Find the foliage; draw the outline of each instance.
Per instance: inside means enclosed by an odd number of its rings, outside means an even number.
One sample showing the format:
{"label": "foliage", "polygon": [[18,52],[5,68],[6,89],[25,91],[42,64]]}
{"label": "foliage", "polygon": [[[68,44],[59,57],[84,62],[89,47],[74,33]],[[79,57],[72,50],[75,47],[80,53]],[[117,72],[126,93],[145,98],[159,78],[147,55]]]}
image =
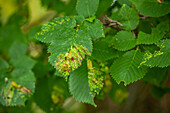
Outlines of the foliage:
{"label": "foliage", "polygon": [[[0,81],[0,103],[4,106],[26,106],[21,109],[10,108],[9,112],[15,111],[18,112],[26,112],[33,105],[46,112],[65,112],[67,108],[64,110],[65,101],[72,96],[77,101],[90,104],[96,107],[95,98],[99,99],[103,98],[108,94],[114,102],[121,103],[125,101],[129,94],[126,90],[126,86],[136,81],[141,80],[152,85],[150,92],[155,98],[160,99],[166,93],[170,92],[169,88],[162,85],[166,80],[168,76],[168,71],[170,63],[170,14],[170,2],[167,0],[119,0],[114,3],[112,0],[66,0],[60,1],[50,0],[38,1],[30,0],[28,3],[17,0],[9,0],[9,5],[0,0],[0,6],[3,6],[1,11],[2,13],[0,31]],[[11,7],[8,11],[7,7]],[[53,15],[57,16],[55,19]],[[20,8],[21,10],[16,10]]]}

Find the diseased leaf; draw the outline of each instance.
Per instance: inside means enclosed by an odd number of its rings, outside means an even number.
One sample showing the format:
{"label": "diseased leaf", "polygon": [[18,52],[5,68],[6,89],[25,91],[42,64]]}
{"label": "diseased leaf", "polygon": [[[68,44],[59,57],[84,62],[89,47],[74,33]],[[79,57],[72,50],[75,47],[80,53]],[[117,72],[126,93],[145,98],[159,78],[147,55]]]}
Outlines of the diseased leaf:
{"label": "diseased leaf", "polygon": [[26,45],[23,43],[21,43],[17,41],[13,43],[9,51],[9,56],[10,56],[12,60],[20,59],[20,57],[24,56],[24,55],[26,52]]}
{"label": "diseased leaf", "polygon": [[153,54],[149,53],[150,54],[146,53],[145,54],[144,60],[142,64],[146,65],[150,67],[166,67],[170,65],[170,39],[165,39],[167,40],[161,40],[161,41],[157,43],[157,46],[161,48],[160,51],[155,51]]}
{"label": "diseased leaf", "polygon": [[114,62],[112,65],[110,71],[111,69],[111,74],[113,78],[118,84],[122,81],[126,85],[133,82],[138,80],[142,78],[143,78],[147,71],[147,68],[145,67],[139,67],[140,63],[142,62],[143,54],[138,50],[134,50],[126,52],[123,56],[119,58],[115,61]]}
{"label": "diseased leaf", "polygon": [[5,106],[16,106],[20,105],[24,106],[25,105],[25,101],[34,93],[35,85],[35,80],[33,72],[29,70],[19,69],[15,69],[12,74],[12,78],[9,79],[8,82],[3,84],[0,89],[1,89],[0,92],[0,102]]}

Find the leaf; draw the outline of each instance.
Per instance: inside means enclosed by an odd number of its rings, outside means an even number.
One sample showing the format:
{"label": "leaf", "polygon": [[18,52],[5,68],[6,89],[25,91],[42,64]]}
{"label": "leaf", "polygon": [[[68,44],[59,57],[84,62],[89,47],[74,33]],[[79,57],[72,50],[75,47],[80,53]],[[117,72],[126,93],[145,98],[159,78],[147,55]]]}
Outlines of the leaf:
{"label": "leaf", "polygon": [[117,52],[112,48],[111,48],[107,45],[110,45],[105,41],[98,41],[95,43],[94,44],[92,55],[93,58],[99,60],[99,61],[103,61],[110,60],[111,59],[119,56]]}
{"label": "leaf", "polygon": [[9,56],[12,58],[10,59],[15,61],[16,59],[20,59],[23,55],[24,57],[24,55],[26,52],[26,45],[23,43],[22,43],[15,41],[12,45],[9,51]]}
{"label": "leaf", "polygon": [[46,24],[42,27],[42,31],[37,34],[36,37],[39,40],[46,43],[50,43],[50,45],[48,49],[48,52],[52,54],[51,55],[49,58],[49,62],[55,67],[56,67],[56,62],[58,58],[56,57],[60,54],[65,54],[65,53],[70,51],[71,47],[74,45],[82,45],[82,46],[87,48],[91,54],[92,50],[92,43],[91,38],[87,32],[80,28],[80,30],[78,24],[76,27],[76,19],[77,21],[77,22],[82,23],[79,21],[83,21],[83,20],[82,16],[79,17],[77,16],[73,18],[67,17],[62,17],[54,19],[53,21]]}
{"label": "leaf", "polygon": [[93,23],[85,21],[84,27],[83,25],[80,29],[84,30],[90,35],[93,40],[95,40],[102,37],[106,37],[104,35],[103,28],[103,24],[97,19],[95,19]]}
{"label": "leaf", "polygon": [[137,43],[140,44],[151,44],[155,43],[161,39],[163,38],[166,33],[167,31],[168,33],[169,28],[169,24],[167,22],[163,22],[161,23],[156,27],[158,28],[153,28],[152,31],[152,33],[150,34],[145,33],[141,31],[139,32],[138,37]]}
{"label": "leaf", "polygon": [[128,31],[133,30],[138,26],[139,22],[139,17],[135,10],[134,10],[127,5],[125,4],[123,4],[123,5],[118,13],[113,13],[112,17],[110,17],[114,20],[117,20],[118,21],[122,24],[124,25],[121,27],[120,28],[128,30]]}
{"label": "leaf", "polygon": [[72,31],[74,29],[70,29],[68,32],[67,29],[72,28],[76,26],[76,22],[74,18],[66,17],[58,17],[60,18],[56,18],[50,22],[47,23],[43,25],[42,29],[41,27],[42,31],[38,33],[37,34],[35,37],[37,39],[45,43],[51,43],[52,41],[53,40],[54,40],[59,37],[61,37],[65,35],[67,35],[67,33]]}
{"label": "leaf", "polygon": [[113,80],[111,80],[112,84],[111,91],[109,93],[110,98],[111,98],[114,103],[120,104],[126,101],[129,95],[128,90],[127,92],[125,85],[124,87],[123,83],[118,84]]}
{"label": "leaf", "polygon": [[77,0],[76,10],[77,10],[78,15],[84,15],[82,16],[87,17],[94,16],[97,10],[99,2],[99,0]]}
{"label": "leaf", "polygon": [[163,16],[169,13],[170,13],[170,2],[165,0],[166,1],[161,2],[161,3],[156,0],[130,0],[136,7],[138,11],[142,14],[146,16],[154,17],[158,17]]}
{"label": "leaf", "polygon": [[113,0],[106,0],[108,1],[104,0],[100,0],[98,8],[96,13],[97,17],[98,17],[105,13],[111,6],[113,2]]}
{"label": "leaf", "polygon": [[77,101],[78,101],[91,104],[95,106],[96,108],[96,106],[93,99],[94,99],[94,95],[93,97],[90,93],[91,92],[89,87],[88,80],[88,72],[87,65],[85,61],[84,60],[82,65],[83,66],[81,66],[73,72],[71,74],[69,80],[69,88],[70,92],[76,100]]}
{"label": "leaf", "polygon": [[[14,20],[12,20],[11,24],[10,24],[3,26],[0,27],[0,46],[1,44],[0,50],[6,50],[6,51],[10,49],[11,45],[16,41],[24,42],[25,37],[23,33],[21,32],[20,27],[17,23],[16,25],[17,21],[16,23],[12,22],[15,21],[21,20],[17,18],[17,20],[15,20],[15,17]],[[14,47],[13,49],[15,49]]]}
{"label": "leaf", "polygon": [[166,81],[168,74],[167,73],[167,69],[165,68],[161,69],[163,68],[151,68],[145,76],[143,80],[152,84],[156,86],[160,86]]}
{"label": "leaf", "polygon": [[35,61],[31,58],[27,56],[24,56],[20,58],[14,61],[14,59],[12,62],[16,69],[17,68],[21,68],[28,69],[28,70],[32,69],[35,64]]}
{"label": "leaf", "polygon": [[150,92],[153,97],[157,99],[161,99],[166,93],[170,92],[170,88],[165,87],[161,87],[153,86],[150,88]]}
{"label": "leaf", "polygon": [[[8,106],[17,106],[21,105],[24,106],[25,102],[30,96],[30,95],[34,93],[35,85],[35,80],[33,72],[29,70],[19,69],[15,69],[12,73],[12,78],[9,78],[8,83],[4,83],[1,87],[0,96],[0,101],[3,105]],[[13,83],[16,83],[14,86]]]}
{"label": "leaf", "polygon": [[85,32],[81,30],[77,30],[79,31],[77,32],[73,29],[74,30],[70,29],[70,33],[69,31],[67,31],[67,35],[63,36],[64,37],[59,37],[55,40],[53,41],[49,47],[48,52],[52,53],[51,54],[51,56],[49,58],[50,63],[55,67],[56,66],[55,63],[56,65],[55,61],[58,59],[57,56],[58,55],[61,53],[69,52],[69,49],[70,51],[72,45],[81,45],[85,47],[90,51],[88,52],[92,52],[92,44],[91,37]]}
{"label": "leaf", "polygon": [[142,61],[143,55],[139,50],[134,50],[126,52],[123,56],[117,59],[112,65],[110,69],[111,70],[111,74],[113,78],[114,79],[115,79],[118,84],[122,81],[123,81],[125,85],[126,85],[133,82],[138,80],[144,77],[145,73],[147,72],[147,68],[145,67],[138,67]]}
{"label": "leaf", "polygon": [[134,48],[136,45],[136,41],[135,37],[131,32],[125,31],[121,31],[119,32],[113,37],[113,41],[112,44],[114,48],[120,50],[120,51],[124,51]]}
{"label": "leaf", "polygon": [[157,43],[157,47],[158,46],[161,48],[160,51],[155,51],[155,53],[148,56],[146,52],[145,56],[146,54],[146,58],[148,58],[148,60],[146,60],[145,65],[149,66],[150,67],[166,67],[170,65],[170,58],[169,60],[170,56],[170,39],[165,39],[167,40],[161,40],[161,41]]}

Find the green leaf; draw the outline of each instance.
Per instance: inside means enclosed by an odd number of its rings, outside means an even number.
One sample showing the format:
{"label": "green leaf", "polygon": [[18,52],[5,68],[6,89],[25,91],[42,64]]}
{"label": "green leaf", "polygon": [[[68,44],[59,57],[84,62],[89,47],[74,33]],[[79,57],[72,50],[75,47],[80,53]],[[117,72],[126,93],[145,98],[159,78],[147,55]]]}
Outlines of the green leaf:
{"label": "green leaf", "polygon": [[165,39],[167,40],[161,40],[161,41],[157,43],[157,46],[161,48],[160,51],[155,51],[155,53],[153,54],[147,55],[147,52],[145,55],[147,56],[145,57],[149,59],[147,61],[146,59],[145,65],[149,66],[150,67],[157,67],[155,66],[160,67],[166,67],[170,65],[170,58],[169,60],[170,56],[170,39]]}
{"label": "green leaf", "polygon": [[161,23],[156,27],[158,28],[154,28],[152,29],[152,33],[150,34],[145,33],[141,31],[139,32],[138,37],[137,43],[140,44],[151,44],[155,43],[164,37],[164,35],[168,32],[169,28],[169,24],[167,22],[163,22]]}
{"label": "green leaf", "polygon": [[112,48],[111,48],[107,45],[110,45],[105,41],[98,41],[95,43],[94,44],[92,55],[93,58],[98,60],[101,61],[105,61],[119,56],[117,52]]}
{"label": "green leaf", "polygon": [[166,68],[161,69],[163,68],[151,68],[145,76],[143,80],[152,84],[156,86],[160,86],[164,83],[167,78],[168,74],[167,73],[166,74],[167,70]]}
{"label": "green leaf", "polygon": [[76,26],[76,22],[74,18],[72,18],[65,16],[66,17],[62,17],[56,18],[50,22],[47,23],[42,26],[44,27],[40,28],[43,30],[38,33],[37,34],[35,37],[37,39],[41,41],[42,42],[47,43],[51,43],[52,41],[53,40],[54,40],[59,37],[61,37],[65,35],[68,35],[66,34],[70,31],[67,31],[67,29],[72,28]]}
{"label": "green leaf", "polygon": [[134,48],[136,45],[136,41],[135,37],[131,32],[125,31],[121,31],[119,32],[113,37],[113,41],[112,44],[114,48],[120,50],[120,51],[124,51]]}
{"label": "green leaf", "polygon": [[139,22],[139,17],[135,10],[134,10],[128,6],[124,4],[123,5],[118,13],[117,15],[117,13],[113,13],[113,14],[111,18],[114,20],[116,20],[123,24],[125,26],[123,26],[119,28],[125,29],[131,31],[129,30],[133,30],[138,26]]}
{"label": "green leaf", "polygon": [[104,35],[103,28],[103,24],[97,19],[95,19],[93,23],[89,22],[86,21],[84,25],[84,26],[81,27],[81,29],[86,31],[91,37],[94,41],[95,40],[102,37],[106,37]]}
{"label": "green leaf", "polygon": [[100,0],[77,0],[76,10],[77,10],[78,15],[83,15],[85,17],[89,17],[95,15],[96,12],[98,7],[99,1]]}
{"label": "green leaf", "polygon": [[9,56],[11,57],[11,61],[12,60],[20,59],[23,55],[24,57],[24,55],[26,52],[26,45],[23,43],[17,42],[19,41],[15,41],[12,45],[9,51]]}
{"label": "green leaf", "polygon": [[92,98],[92,95],[89,93],[91,92],[89,87],[88,80],[88,72],[87,65],[85,61],[84,60],[82,65],[83,66],[81,66],[73,72],[71,74],[69,80],[69,86],[70,92],[76,100],[82,102],[91,104],[95,106],[96,108],[96,106],[93,99],[94,99],[94,95]]}
{"label": "green leaf", "polygon": [[110,98],[112,99],[114,103],[120,104],[124,102],[125,102],[128,97],[128,90],[127,92],[125,85],[124,87],[123,83],[118,84],[113,80],[111,80],[112,84],[112,87],[110,92],[109,93]]}
{"label": "green leaf", "polygon": [[[34,93],[35,85],[35,80],[33,72],[29,70],[21,69],[15,69],[12,73],[12,78],[9,78],[8,82],[3,84],[0,89],[1,89],[0,94],[0,101],[3,105],[8,106],[17,106],[21,105],[24,106],[25,102],[30,96],[30,95]],[[12,82],[16,82],[17,86],[17,87],[12,85]]]}
{"label": "green leaf", "polygon": [[138,11],[142,14],[146,16],[157,17],[163,16],[169,13],[170,13],[170,2],[165,0],[160,3],[160,2],[157,1],[159,0],[130,0],[136,7]]}
{"label": "green leaf", "polygon": [[96,13],[97,17],[98,17],[105,13],[111,6],[113,2],[113,0],[106,0],[108,1],[104,0],[100,0],[98,8]]}
{"label": "green leaf", "polygon": [[16,69],[17,68],[21,68],[28,69],[28,70],[32,69],[35,64],[35,61],[31,58],[27,56],[24,56],[20,58],[14,61],[14,59],[12,62]]}
{"label": "green leaf", "polygon": [[143,54],[138,50],[134,50],[126,52],[123,56],[117,59],[112,65],[110,71],[111,69],[111,74],[113,78],[114,79],[115,79],[118,84],[122,81],[123,81],[125,85],[126,85],[133,82],[138,80],[144,77],[145,73],[147,72],[147,68],[145,67],[139,67],[140,63],[142,62]]}
{"label": "green leaf", "polygon": [[57,59],[57,55],[61,54],[59,53],[64,53],[69,51],[70,50],[72,45],[81,45],[85,47],[89,50],[90,54],[92,51],[92,44],[91,37],[85,32],[81,30],[78,30],[78,32],[75,31],[75,29],[69,29],[68,28],[67,33],[66,35],[62,37],[58,37],[57,39],[53,41],[49,47],[48,52],[52,53],[51,54],[50,58],[49,56],[49,61],[55,68],[56,64],[55,66],[56,63],[55,62]]}

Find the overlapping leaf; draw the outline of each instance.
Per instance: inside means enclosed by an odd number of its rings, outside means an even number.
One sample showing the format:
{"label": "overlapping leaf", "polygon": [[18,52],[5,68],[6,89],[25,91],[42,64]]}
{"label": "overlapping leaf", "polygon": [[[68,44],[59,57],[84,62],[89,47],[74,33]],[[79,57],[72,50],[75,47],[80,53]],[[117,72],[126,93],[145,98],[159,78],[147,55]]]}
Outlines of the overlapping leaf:
{"label": "overlapping leaf", "polygon": [[121,27],[119,27],[127,30],[134,30],[137,26],[139,23],[139,17],[135,10],[134,10],[128,6],[124,4],[121,8],[119,12],[117,13],[113,13],[113,14],[111,18],[114,20],[116,20],[123,24],[123,26]]}
{"label": "overlapping leaf", "polygon": [[83,15],[85,17],[93,16],[96,12],[98,7],[99,1],[100,0],[77,0],[76,10],[77,10],[78,15]]}
{"label": "overlapping leaf", "polygon": [[81,65],[78,69],[71,73],[69,80],[69,88],[71,93],[76,100],[82,102],[91,104],[95,106],[96,106],[93,99],[94,99],[94,93],[93,96],[89,93],[91,92],[89,87],[88,80],[88,71],[86,62],[84,61],[82,65],[82,67]]}
{"label": "overlapping leaf", "polygon": [[161,41],[157,43],[157,47],[158,46],[161,48],[160,51],[155,51],[153,54],[147,55],[147,53],[145,54],[146,58],[145,59],[144,64],[150,67],[156,67],[154,66],[159,67],[166,67],[170,65],[170,39],[165,39],[167,40],[161,40]]}
{"label": "overlapping leaf", "polygon": [[156,27],[158,28],[153,28],[152,31],[152,33],[150,34],[145,33],[141,31],[139,32],[138,37],[137,43],[140,44],[151,44],[155,43],[161,39],[162,39],[169,29],[169,24],[167,22],[163,22],[161,23]]}
{"label": "overlapping leaf", "polygon": [[124,51],[134,48],[136,45],[136,41],[135,37],[131,32],[125,31],[121,31],[119,32],[113,37],[113,41],[112,44],[114,48],[120,50],[120,51]]}

